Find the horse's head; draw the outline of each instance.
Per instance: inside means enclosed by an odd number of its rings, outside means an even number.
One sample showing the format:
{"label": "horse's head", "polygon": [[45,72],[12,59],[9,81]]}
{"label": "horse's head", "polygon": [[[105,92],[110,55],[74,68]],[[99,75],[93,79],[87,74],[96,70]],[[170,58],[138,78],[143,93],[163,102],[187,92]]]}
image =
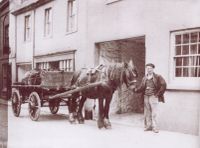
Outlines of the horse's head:
{"label": "horse's head", "polygon": [[135,87],[136,81],[137,76],[138,78],[138,73],[135,66],[134,65],[132,61],[131,59],[129,63],[124,63],[124,68],[123,77],[123,81],[126,85],[128,88],[133,89]]}

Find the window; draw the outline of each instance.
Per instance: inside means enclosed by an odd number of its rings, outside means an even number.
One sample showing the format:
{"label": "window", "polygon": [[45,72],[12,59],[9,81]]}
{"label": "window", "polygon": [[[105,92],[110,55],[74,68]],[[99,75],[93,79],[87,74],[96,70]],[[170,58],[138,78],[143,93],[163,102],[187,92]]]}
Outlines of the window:
{"label": "window", "polygon": [[3,54],[9,54],[9,25],[6,25],[4,28],[4,43]]}
{"label": "window", "polygon": [[193,30],[195,31],[190,30],[192,31],[177,32],[175,33],[174,38],[174,48],[173,46],[174,52],[174,69],[175,67],[174,73],[175,77],[200,77],[200,30]]}
{"label": "window", "polygon": [[8,67],[8,65],[6,64],[2,64],[2,68],[3,72],[2,71],[3,77],[3,88],[7,88],[7,77],[8,73],[7,75]]}
{"label": "window", "polygon": [[25,41],[29,41],[30,39],[30,15],[26,15],[28,16],[25,16],[25,21],[24,25],[25,23],[24,27],[25,25],[24,30],[24,39]]}
{"label": "window", "polygon": [[73,65],[72,59],[66,59],[68,60],[64,60],[60,61],[59,66],[60,70],[69,71],[73,71],[74,67],[73,69],[74,66]]}
{"label": "window", "polygon": [[37,63],[37,68],[41,69],[50,70],[52,71],[55,70],[71,71],[74,71],[74,67],[73,60],[71,59],[67,59],[65,60],[55,61],[45,62]]}
{"label": "window", "polygon": [[37,68],[47,70],[49,69],[49,63],[47,62],[40,62],[42,63],[37,63]]}
{"label": "window", "polygon": [[45,9],[45,15],[44,30],[44,36],[50,36],[52,33],[52,8],[49,8]]}
{"label": "window", "polygon": [[77,27],[77,7],[76,0],[68,0],[67,9],[67,32],[71,32],[76,31]]}

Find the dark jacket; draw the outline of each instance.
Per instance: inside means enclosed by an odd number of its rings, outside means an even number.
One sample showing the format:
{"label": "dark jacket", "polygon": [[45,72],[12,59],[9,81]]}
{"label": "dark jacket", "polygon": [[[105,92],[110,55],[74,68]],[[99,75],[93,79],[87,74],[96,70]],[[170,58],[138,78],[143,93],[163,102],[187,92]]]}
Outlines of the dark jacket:
{"label": "dark jacket", "polygon": [[[162,103],[166,102],[164,100],[164,93],[166,89],[166,83],[163,77],[160,75],[154,73],[153,76],[153,81],[156,88],[155,96],[158,97],[159,101],[160,102],[164,102]],[[140,92],[144,94],[142,95],[144,95],[146,87],[146,80],[147,80],[146,76],[144,76],[141,83],[139,87],[136,87],[135,92]]]}

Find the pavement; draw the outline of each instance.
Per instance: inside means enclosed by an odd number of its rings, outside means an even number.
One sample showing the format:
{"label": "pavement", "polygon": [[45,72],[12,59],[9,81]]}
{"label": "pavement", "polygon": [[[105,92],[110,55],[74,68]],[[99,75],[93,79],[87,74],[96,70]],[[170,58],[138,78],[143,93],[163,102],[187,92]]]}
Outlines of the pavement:
{"label": "pavement", "polygon": [[[187,148],[199,148],[200,144],[199,141],[200,137],[198,136],[180,133],[161,130],[158,134],[156,134],[152,132],[144,132],[143,129],[143,115],[141,114],[130,113],[126,114],[111,114],[111,121],[113,125],[113,129],[112,130],[107,133],[109,133],[113,132],[112,138],[113,134],[117,139],[117,134],[123,136],[123,134],[128,136],[131,135],[127,133],[133,133],[134,136],[129,138],[123,138],[125,137],[118,138],[123,140],[129,144],[132,144],[135,148],[135,146],[138,148],[143,147],[141,148],[148,147],[148,148],[152,147],[156,148],[157,147],[164,147]],[[87,121],[88,125],[85,125],[89,127],[85,129],[86,128],[79,127],[78,130],[84,130],[84,132],[90,131],[91,130],[91,134],[92,133],[97,130],[92,131],[93,130],[94,122],[96,125],[96,122],[91,121]],[[61,107],[58,113],[60,115],[67,116],[67,108],[65,107]],[[3,100],[0,99],[0,104],[4,104],[10,106],[12,102]],[[41,113],[42,114],[47,114],[49,113],[49,109],[47,108],[42,108]],[[120,147],[124,146],[131,147],[125,143],[123,145],[119,145],[115,147]],[[25,112],[26,111],[27,105],[21,105]],[[103,133],[100,133],[99,137],[105,137],[105,135],[100,135]],[[92,129],[89,128],[90,123]],[[100,142],[99,145],[104,146]],[[82,146],[84,147],[84,145],[79,145],[79,147]],[[148,139],[147,142],[143,140]],[[87,136],[90,136],[89,132]],[[110,144],[109,140],[108,142],[107,140],[108,144]],[[96,120],[96,117],[93,119]],[[68,147],[71,143],[67,143],[69,144]],[[42,125],[40,124],[40,126],[44,126]],[[110,137],[109,135],[106,136]],[[112,142],[115,143],[115,141]],[[77,127],[72,127],[75,128]],[[92,135],[91,138],[93,137]]]}
{"label": "pavement", "polygon": [[8,105],[8,101],[3,99],[0,99],[0,104]]}
{"label": "pavement", "polygon": [[8,136],[8,109],[7,102],[5,101],[0,101],[0,148],[6,148],[7,144]]}

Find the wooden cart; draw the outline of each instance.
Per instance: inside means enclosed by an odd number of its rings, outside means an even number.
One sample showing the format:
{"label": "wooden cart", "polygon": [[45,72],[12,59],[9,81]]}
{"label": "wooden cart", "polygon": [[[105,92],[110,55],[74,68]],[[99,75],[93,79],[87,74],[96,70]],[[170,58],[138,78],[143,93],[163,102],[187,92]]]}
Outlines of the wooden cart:
{"label": "wooden cart", "polygon": [[[64,105],[69,105],[69,98],[75,93],[80,93],[81,96],[82,91],[92,87],[96,87],[100,85],[104,82],[100,82],[90,83],[86,85],[80,87],[74,88],[71,87],[71,80],[73,76],[73,72],[49,71],[46,72],[42,74],[40,85],[22,84],[24,83],[16,83],[12,85],[12,106],[13,114],[17,117],[20,115],[21,105],[25,103],[28,103],[28,109],[30,118],[34,121],[38,120],[38,119],[40,115],[40,111],[41,107],[49,107],[50,110],[52,114],[56,114],[59,110],[59,106]],[[30,80],[31,83],[34,80]]]}
{"label": "wooden cart", "polygon": [[[68,98],[58,97],[50,100],[48,96],[51,96],[71,90],[70,85],[71,80],[73,75],[73,72],[53,71],[47,71],[42,74],[41,78],[41,82],[39,85],[25,84],[21,82],[19,83],[14,83],[12,86],[12,96],[11,100],[13,113],[17,118],[20,115],[21,105],[25,103],[28,103],[28,109],[30,118],[35,121],[39,119],[40,111],[41,107],[49,107],[50,110],[52,114],[56,114],[58,112],[60,104],[64,105],[68,105]],[[35,80],[29,80],[30,82]]]}

